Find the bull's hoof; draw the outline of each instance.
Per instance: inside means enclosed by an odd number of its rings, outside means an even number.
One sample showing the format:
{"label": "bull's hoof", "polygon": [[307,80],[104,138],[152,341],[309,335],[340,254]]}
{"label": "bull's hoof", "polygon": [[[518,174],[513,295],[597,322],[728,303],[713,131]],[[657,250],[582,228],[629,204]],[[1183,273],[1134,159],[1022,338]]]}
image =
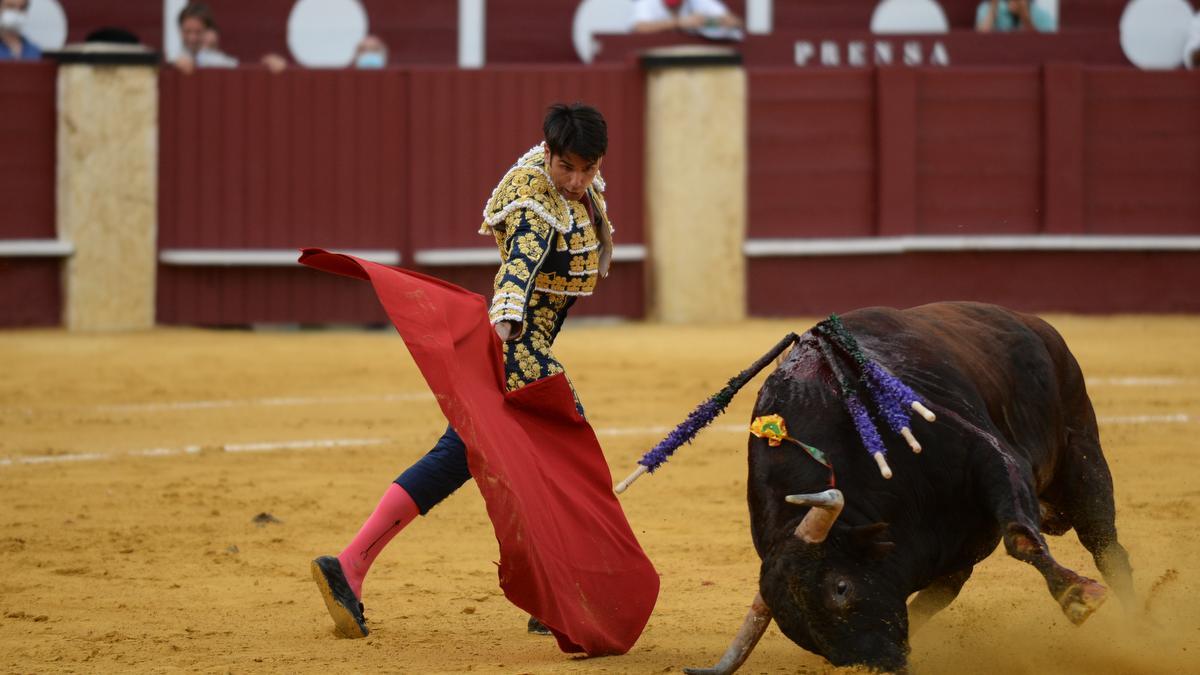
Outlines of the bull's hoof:
{"label": "bull's hoof", "polygon": [[722,671],[720,671],[714,668],[684,668],[683,672],[687,675],[720,675]]}
{"label": "bull's hoof", "polygon": [[1070,585],[1066,591],[1059,599],[1059,603],[1068,619],[1076,625],[1080,625],[1096,611],[1104,602],[1107,598],[1107,589],[1097,582],[1083,578],[1080,582]]}

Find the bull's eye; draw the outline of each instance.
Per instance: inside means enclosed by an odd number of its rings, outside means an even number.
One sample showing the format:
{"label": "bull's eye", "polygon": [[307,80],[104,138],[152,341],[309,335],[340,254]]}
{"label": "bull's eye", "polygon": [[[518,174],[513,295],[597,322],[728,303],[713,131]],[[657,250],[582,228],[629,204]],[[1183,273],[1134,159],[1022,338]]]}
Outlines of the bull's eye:
{"label": "bull's eye", "polygon": [[827,608],[833,611],[848,611],[854,603],[854,593],[853,586],[850,580],[844,577],[838,576],[827,579],[825,589],[826,593],[825,600]]}

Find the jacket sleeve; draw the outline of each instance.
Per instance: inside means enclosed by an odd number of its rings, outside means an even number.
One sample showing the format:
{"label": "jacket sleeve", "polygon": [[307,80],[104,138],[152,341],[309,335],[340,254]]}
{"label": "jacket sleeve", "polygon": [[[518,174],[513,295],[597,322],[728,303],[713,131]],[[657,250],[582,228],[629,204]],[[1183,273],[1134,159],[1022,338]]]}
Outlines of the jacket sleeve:
{"label": "jacket sleeve", "polygon": [[528,300],[534,289],[536,276],[551,251],[555,230],[531,209],[515,209],[506,219],[505,237],[502,246],[503,261],[495,278],[494,293],[489,313],[492,324],[504,321],[519,323],[518,336],[524,332],[525,317]]}

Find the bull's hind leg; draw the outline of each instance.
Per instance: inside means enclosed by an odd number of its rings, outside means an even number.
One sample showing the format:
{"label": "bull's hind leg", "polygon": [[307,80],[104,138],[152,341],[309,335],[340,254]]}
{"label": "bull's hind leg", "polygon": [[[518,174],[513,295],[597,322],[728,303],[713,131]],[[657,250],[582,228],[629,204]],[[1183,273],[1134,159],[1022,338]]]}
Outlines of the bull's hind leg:
{"label": "bull's hind leg", "polygon": [[1057,600],[1065,615],[1075,624],[1081,624],[1105,601],[1107,591],[1101,584],[1060,565],[1054,560],[1040,531],[1040,511],[1031,468],[1028,461],[1017,454],[995,435],[974,425],[953,413],[948,413],[969,429],[978,440],[973,455],[977,460],[976,486],[1003,533],[1003,540],[1008,554],[1031,565],[1042,574],[1053,597]]}
{"label": "bull's hind leg", "polygon": [[1091,425],[1091,432],[1072,432],[1058,478],[1052,487],[1055,504],[1075,529],[1081,543],[1092,555],[1097,567],[1106,581],[1114,590],[1127,611],[1133,610],[1136,600],[1133,589],[1132,571],[1127,551],[1119,542],[1115,525],[1115,510],[1111,475],[1101,450],[1097,435]]}

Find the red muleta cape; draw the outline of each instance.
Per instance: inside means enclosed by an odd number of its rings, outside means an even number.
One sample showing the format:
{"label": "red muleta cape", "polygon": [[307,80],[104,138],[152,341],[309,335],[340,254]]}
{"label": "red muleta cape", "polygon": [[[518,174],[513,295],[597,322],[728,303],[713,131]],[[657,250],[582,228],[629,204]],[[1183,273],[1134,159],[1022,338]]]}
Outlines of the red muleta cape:
{"label": "red muleta cape", "polygon": [[637,641],[653,609],[659,588],[659,576],[638,543],[612,490],[610,471],[591,426],[577,413],[566,377],[560,373],[512,392],[505,392],[501,344],[490,322],[484,298],[440,279],[310,247],[303,250],[299,262],[316,269],[369,281],[438,401],[444,415],[466,443],[469,468],[485,500],[500,548],[499,581],[507,599],[551,628],[563,652],[584,652],[590,656],[624,654]]}

